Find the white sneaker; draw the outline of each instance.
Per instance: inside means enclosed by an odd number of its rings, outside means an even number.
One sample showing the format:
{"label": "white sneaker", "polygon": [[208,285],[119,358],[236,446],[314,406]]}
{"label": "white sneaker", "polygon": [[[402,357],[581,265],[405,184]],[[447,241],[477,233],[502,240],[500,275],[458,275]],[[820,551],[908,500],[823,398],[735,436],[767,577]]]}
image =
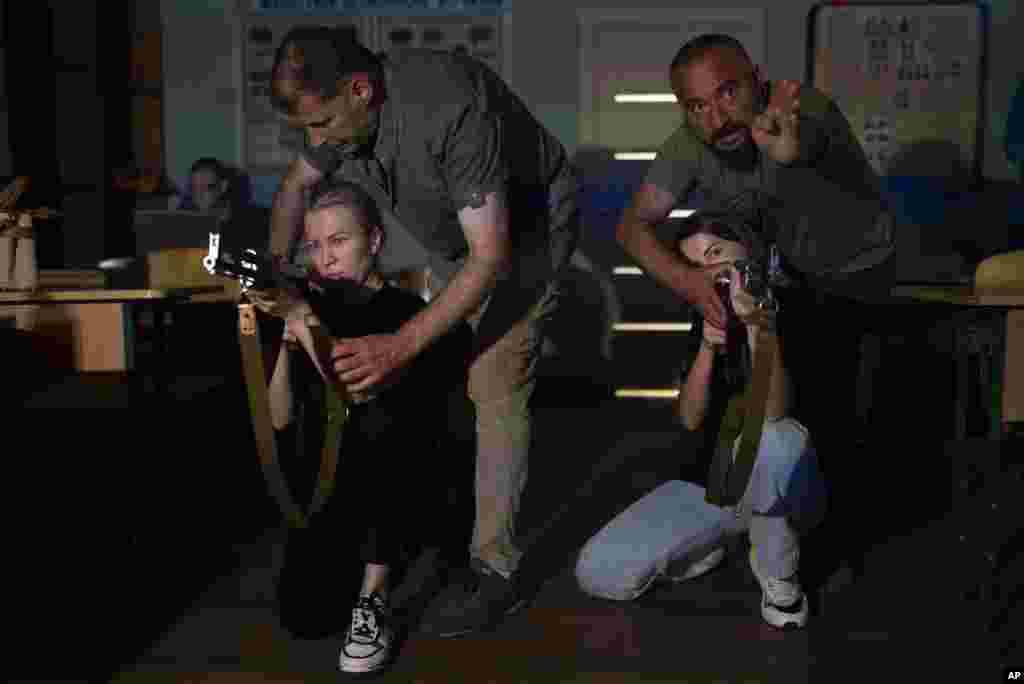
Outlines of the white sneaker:
{"label": "white sneaker", "polygon": [[777,628],[796,627],[805,627],[808,617],[807,601],[796,574],[788,578],[774,578],[760,573],[756,559],[756,547],[752,546],[750,556],[751,568],[762,589],[761,613],[764,620],[769,624]]}
{"label": "white sneaker", "polygon": [[717,567],[725,557],[725,548],[718,547],[703,557],[694,562],[687,562],[683,559],[671,562],[666,570],[665,577],[670,582],[678,583],[693,579],[702,575]]}
{"label": "white sneaker", "polygon": [[339,670],[349,673],[366,673],[378,671],[385,666],[389,658],[393,632],[387,622],[387,609],[381,597],[376,594],[366,597],[361,597],[352,611],[352,619],[339,655]]}

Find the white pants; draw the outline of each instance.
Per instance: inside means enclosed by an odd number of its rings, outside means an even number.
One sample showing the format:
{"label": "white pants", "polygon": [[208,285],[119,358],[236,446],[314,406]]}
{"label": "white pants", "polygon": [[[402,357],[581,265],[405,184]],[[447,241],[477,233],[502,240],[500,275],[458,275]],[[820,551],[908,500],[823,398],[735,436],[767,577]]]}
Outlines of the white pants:
{"label": "white pants", "polygon": [[758,551],[758,568],[770,577],[788,577],[796,571],[799,557],[799,535],[820,522],[825,510],[825,487],[806,428],[793,418],[766,422],[751,478],[744,495],[737,507],[720,507],[705,502],[705,489],[692,483],[677,480],[664,483],[627,508],[590,539],[581,550],[576,567],[576,576],[582,590],[592,595],[615,600],[631,600],[641,595],[671,562],[683,558],[698,560],[722,544],[727,535],[747,530]]}

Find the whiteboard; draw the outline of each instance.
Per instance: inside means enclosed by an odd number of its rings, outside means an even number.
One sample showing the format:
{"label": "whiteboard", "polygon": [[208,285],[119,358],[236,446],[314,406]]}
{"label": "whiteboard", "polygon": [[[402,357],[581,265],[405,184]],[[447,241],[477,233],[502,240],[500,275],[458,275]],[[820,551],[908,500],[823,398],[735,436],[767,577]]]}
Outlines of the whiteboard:
{"label": "whiteboard", "polygon": [[834,5],[818,5],[810,11],[809,77],[815,87],[832,97],[851,124],[873,167],[881,175],[922,176],[968,175],[980,179],[986,47],[985,13],[977,3],[941,3],[871,4],[845,3]]}
{"label": "whiteboard", "polygon": [[406,47],[416,47],[443,50],[470,55],[487,64],[496,72],[500,72],[502,19],[497,16],[380,16],[378,29],[379,33],[378,41],[379,49],[383,51]]}

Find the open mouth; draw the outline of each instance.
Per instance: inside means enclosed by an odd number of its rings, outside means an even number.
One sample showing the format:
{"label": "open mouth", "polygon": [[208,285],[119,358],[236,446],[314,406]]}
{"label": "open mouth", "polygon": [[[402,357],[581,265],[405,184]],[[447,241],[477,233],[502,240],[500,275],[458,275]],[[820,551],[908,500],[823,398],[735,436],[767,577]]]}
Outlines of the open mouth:
{"label": "open mouth", "polygon": [[719,137],[716,144],[720,147],[727,148],[733,148],[738,146],[745,141],[745,130],[741,128],[742,129],[737,129],[725,136]]}

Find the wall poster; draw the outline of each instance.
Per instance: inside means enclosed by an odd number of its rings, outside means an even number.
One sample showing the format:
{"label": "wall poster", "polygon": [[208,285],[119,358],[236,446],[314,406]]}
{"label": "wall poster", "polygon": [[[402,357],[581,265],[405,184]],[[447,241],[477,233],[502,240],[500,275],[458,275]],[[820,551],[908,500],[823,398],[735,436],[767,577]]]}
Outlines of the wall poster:
{"label": "wall poster", "polygon": [[306,24],[328,25],[348,31],[365,46],[375,51],[406,47],[419,47],[448,50],[474,56],[500,72],[502,15],[510,7],[510,0],[246,0],[240,4],[244,15],[243,25],[244,141],[244,164],[251,175],[276,175],[282,173],[293,160],[302,141],[303,132],[287,127],[272,109],[269,98],[271,70],[276,49],[284,35],[294,26]]}
{"label": "wall poster", "polygon": [[809,61],[813,85],[832,97],[847,117],[877,173],[885,175],[941,175],[963,172],[979,175],[985,57],[985,26],[983,8],[976,3],[874,4],[845,3],[841,5],[819,5],[811,13],[812,28]]}

